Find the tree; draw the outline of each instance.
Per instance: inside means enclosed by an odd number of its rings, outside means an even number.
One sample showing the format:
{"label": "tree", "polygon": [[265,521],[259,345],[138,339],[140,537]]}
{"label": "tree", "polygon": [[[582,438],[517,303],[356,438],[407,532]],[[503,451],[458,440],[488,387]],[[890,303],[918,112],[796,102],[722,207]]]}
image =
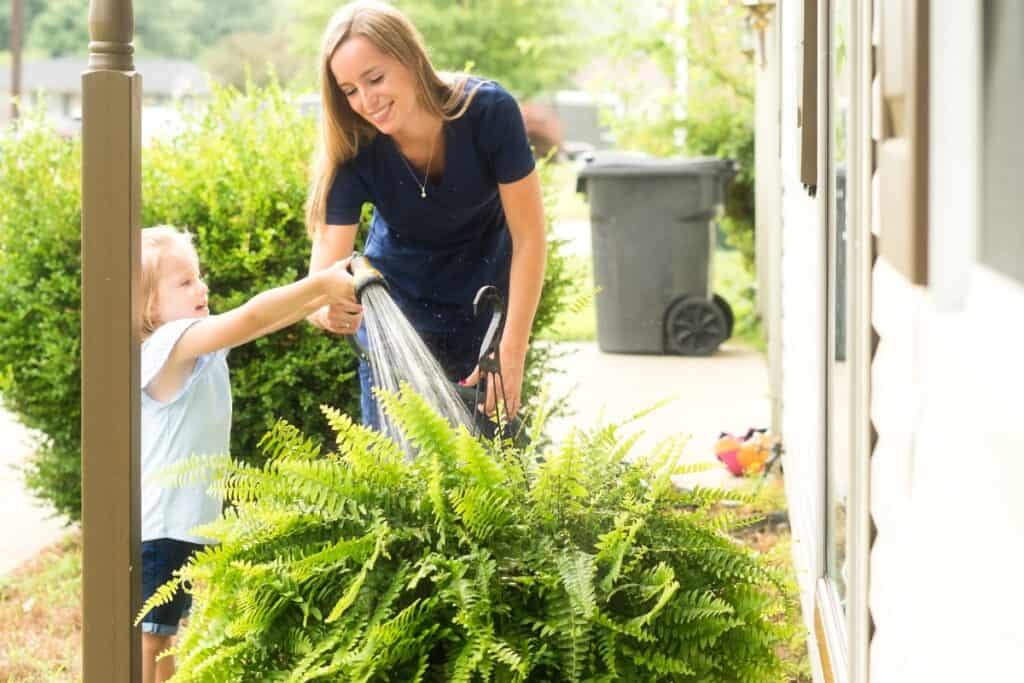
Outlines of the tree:
{"label": "tree", "polygon": [[[194,60],[203,49],[212,45],[227,35],[241,31],[270,31],[282,0],[220,0],[213,2],[198,0],[137,0],[133,3],[135,26],[135,42],[137,54],[171,57]],[[81,0],[28,0],[26,25],[30,27],[28,45],[53,57],[72,54],[85,54],[88,46],[88,3]],[[0,18],[0,25],[8,24],[9,10],[5,2]],[[5,30],[3,39],[6,43],[8,30]]]}
{"label": "tree", "polygon": [[[716,0],[644,0],[640,2],[618,2],[613,11],[618,15],[612,31],[602,37],[613,63],[602,87],[616,94],[621,106],[617,111],[605,113],[619,147],[664,156],[676,155],[715,156],[732,159],[739,164],[738,175],[727,191],[722,227],[730,244],[742,252],[748,271],[754,268],[753,122],[754,88],[753,67],[740,49],[744,19],[741,5]],[[660,85],[638,89],[634,78],[623,77],[640,62],[654,67],[661,76]],[[688,17],[685,27],[675,19],[684,7]],[[686,89],[678,87],[683,75],[678,69],[686,63]]]}
{"label": "tree", "polygon": [[[406,0],[395,3],[421,31],[436,68],[444,70],[468,70],[497,80],[520,98],[527,98],[566,84],[583,59],[583,45],[573,21],[573,11],[579,3],[574,0]],[[319,48],[321,35],[331,15],[340,6],[336,0],[290,0],[290,10],[295,18],[292,31],[298,51],[313,57]],[[314,82],[315,74],[311,74],[310,83]]]}
{"label": "tree", "polygon": [[304,78],[309,75],[303,71],[309,69],[308,60],[297,57],[291,50],[292,43],[287,34],[282,31],[268,33],[245,32],[229,34],[203,55],[204,66],[219,83],[241,87],[249,81],[258,86],[266,85],[272,77],[283,83],[288,83],[297,77]]}
{"label": "tree", "polygon": [[[8,0],[4,2],[0,2],[0,52],[10,50],[10,28],[11,2]],[[46,0],[23,0],[24,4],[24,28],[26,34],[34,19],[45,9],[47,4]]]}
{"label": "tree", "polygon": [[209,48],[228,36],[243,33],[269,33],[274,27],[283,8],[283,0],[218,0],[214,2],[203,2],[190,27],[192,33],[201,47]]}
{"label": "tree", "polygon": [[88,24],[88,4],[77,0],[52,0],[46,4],[46,8],[31,20],[27,19],[27,46],[51,57],[74,54],[81,55],[87,54],[89,41]]}

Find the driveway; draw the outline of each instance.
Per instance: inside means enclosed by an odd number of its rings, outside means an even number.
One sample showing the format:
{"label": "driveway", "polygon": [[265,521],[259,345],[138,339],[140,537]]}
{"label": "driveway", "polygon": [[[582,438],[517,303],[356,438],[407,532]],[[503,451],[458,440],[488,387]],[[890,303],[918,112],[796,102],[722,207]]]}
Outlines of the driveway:
{"label": "driveway", "polygon": [[686,476],[679,484],[696,483],[712,486],[728,486],[736,481],[714,457],[714,445],[722,431],[742,433],[749,427],[770,427],[769,373],[763,354],[726,343],[711,357],[612,354],[601,352],[595,342],[560,344],[568,354],[556,363],[565,373],[552,378],[551,391],[554,396],[567,395],[568,406],[576,415],[551,423],[551,433],[557,439],[564,437],[572,426],[593,427],[603,415],[605,421],[621,421],[663,399],[674,398],[672,402],[625,429],[626,433],[645,432],[634,448],[633,455],[642,455],[650,451],[657,442],[669,436],[683,434],[691,437],[684,451],[687,462],[708,462],[714,465],[709,471]]}

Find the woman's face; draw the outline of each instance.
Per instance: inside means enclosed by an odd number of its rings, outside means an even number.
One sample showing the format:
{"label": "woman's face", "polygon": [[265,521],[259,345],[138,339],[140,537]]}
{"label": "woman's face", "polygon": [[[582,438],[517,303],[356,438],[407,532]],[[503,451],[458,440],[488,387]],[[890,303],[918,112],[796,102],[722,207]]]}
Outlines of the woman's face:
{"label": "woman's face", "polygon": [[380,51],[367,38],[356,36],[345,41],[336,50],[330,61],[330,68],[334,78],[352,110],[369,122],[381,133],[393,135],[409,123],[418,108],[417,90],[412,71],[394,58]]}

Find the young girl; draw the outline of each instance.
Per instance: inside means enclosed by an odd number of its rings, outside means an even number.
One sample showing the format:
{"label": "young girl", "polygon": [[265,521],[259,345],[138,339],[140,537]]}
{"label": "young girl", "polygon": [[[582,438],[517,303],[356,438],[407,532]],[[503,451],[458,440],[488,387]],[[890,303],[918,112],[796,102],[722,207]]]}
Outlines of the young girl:
{"label": "young girl", "polygon": [[[191,529],[216,519],[221,511],[221,501],[207,494],[205,484],[179,488],[164,488],[148,480],[154,472],[191,455],[212,455],[228,453],[231,421],[231,395],[226,357],[228,350],[301,320],[324,305],[334,305],[358,314],[352,279],[342,261],[292,284],[263,292],[236,309],[217,315],[209,315],[207,287],[201,276],[197,254],[187,233],[163,225],[142,231],[143,342],[141,363],[142,575],[144,601],[209,540],[194,535]],[[174,673],[173,658],[155,659],[169,645],[192,598],[180,589],[171,603],[153,609],[142,619],[143,682],[164,681]]]}

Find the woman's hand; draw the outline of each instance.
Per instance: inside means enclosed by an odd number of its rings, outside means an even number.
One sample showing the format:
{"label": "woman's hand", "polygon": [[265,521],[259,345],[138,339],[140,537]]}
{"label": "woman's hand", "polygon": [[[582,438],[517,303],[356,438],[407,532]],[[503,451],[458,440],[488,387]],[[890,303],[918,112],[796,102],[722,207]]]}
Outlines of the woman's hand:
{"label": "woman's hand", "polygon": [[[526,349],[513,349],[502,344],[500,351],[500,358],[502,374],[500,381],[495,375],[487,378],[486,394],[484,403],[479,407],[486,415],[494,417],[496,402],[501,400],[502,396],[499,392],[503,389],[504,401],[501,405],[502,416],[510,419],[517,415],[521,405],[521,395],[525,364]],[[475,386],[479,381],[480,372],[478,366],[469,377],[461,383],[466,386]],[[504,415],[507,406],[508,415]]]}
{"label": "woman's hand", "polygon": [[319,328],[338,335],[350,335],[355,333],[361,323],[363,309],[356,299],[353,278],[348,268],[351,257],[339,261],[316,275],[326,280],[326,297],[329,303],[306,318],[310,323]]}
{"label": "woman's hand", "polygon": [[361,323],[363,315],[363,307],[356,302],[324,306],[313,313],[307,319],[310,323],[319,328],[336,335],[350,335],[355,334]]}

